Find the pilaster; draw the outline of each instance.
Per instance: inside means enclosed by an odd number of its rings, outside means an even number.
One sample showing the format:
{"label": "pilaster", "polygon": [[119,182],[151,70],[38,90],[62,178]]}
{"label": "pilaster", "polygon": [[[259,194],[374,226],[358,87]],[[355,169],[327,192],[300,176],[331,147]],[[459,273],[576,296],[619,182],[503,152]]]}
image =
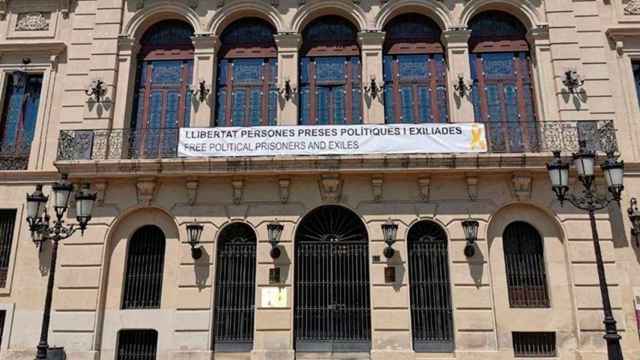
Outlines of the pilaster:
{"label": "pilaster", "polygon": [[[385,36],[385,32],[368,31],[358,33],[358,38],[362,52],[362,80],[363,88],[369,86],[374,81],[379,86],[383,84],[383,68],[382,63],[383,47]],[[368,93],[363,92],[364,107],[363,112],[363,123],[368,124],[384,124],[384,110],[383,95],[380,91],[375,99]]]}
{"label": "pilaster", "polygon": [[539,120],[544,121],[553,120],[559,112],[558,105],[554,95],[556,91],[554,87],[554,80],[549,33],[548,27],[545,26],[532,29],[527,33],[527,40],[532,47],[533,63],[533,73],[536,78],[534,82],[536,97],[536,104],[538,104]]}
{"label": "pilaster", "polygon": [[200,82],[204,81],[205,85],[209,92],[204,102],[200,102],[197,95],[192,97],[192,108],[191,127],[208,127],[212,125],[215,108],[215,92],[216,90],[215,81],[217,69],[216,55],[219,48],[219,41],[217,37],[210,34],[197,34],[192,38],[194,46],[194,67],[193,80],[191,85],[192,89],[197,89]]}
{"label": "pilaster", "polygon": [[127,114],[131,114],[132,101],[131,100],[135,85],[136,65],[135,55],[137,54],[139,47],[135,39],[130,38],[125,35],[118,37],[118,51],[117,72],[116,93],[121,94],[120,101],[116,101],[114,105],[112,125],[116,129],[128,127],[128,123],[130,118]]}
{"label": "pilaster", "polygon": [[449,75],[447,87],[450,113],[450,122],[474,122],[474,117],[473,106],[470,100],[470,96],[469,92],[463,97],[459,96],[458,92],[454,89],[454,85],[458,78],[458,76],[462,76],[466,83],[470,83],[471,78],[469,56],[469,51],[468,42],[472,31],[465,28],[453,28],[443,32],[441,40],[446,49],[446,53],[448,61],[448,73]]}
{"label": "pilaster", "polygon": [[298,106],[299,102],[297,93],[298,87],[298,59],[299,55],[298,53],[302,40],[301,35],[296,33],[278,33],[275,37],[276,45],[278,49],[278,89],[284,89],[287,80],[294,91],[292,96],[288,101],[281,93],[278,99],[278,110],[277,123],[280,125],[297,125],[298,120]]}

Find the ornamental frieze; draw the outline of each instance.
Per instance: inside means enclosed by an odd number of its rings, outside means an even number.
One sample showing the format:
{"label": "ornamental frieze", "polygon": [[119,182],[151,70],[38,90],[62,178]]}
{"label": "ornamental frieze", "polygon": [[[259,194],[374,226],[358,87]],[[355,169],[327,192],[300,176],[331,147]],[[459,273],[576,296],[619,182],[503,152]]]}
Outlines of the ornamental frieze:
{"label": "ornamental frieze", "polygon": [[18,31],[45,31],[49,30],[49,19],[50,13],[32,12],[24,13],[18,14],[15,30]]}
{"label": "ornamental frieze", "polygon": [[624,11],[625,15],[640,15],[640,0],[631,0],[626,3],[624,7]]}

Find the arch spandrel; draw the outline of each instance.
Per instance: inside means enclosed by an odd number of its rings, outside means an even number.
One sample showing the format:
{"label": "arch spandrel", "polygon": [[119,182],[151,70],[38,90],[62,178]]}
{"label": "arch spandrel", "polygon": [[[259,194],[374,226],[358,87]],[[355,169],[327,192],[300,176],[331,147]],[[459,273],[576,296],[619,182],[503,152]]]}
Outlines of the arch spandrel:
{"label": "arch spandrel", "polygon": [[308,24],[318,18],[330,15],[343,17],[353,23],[358,31],[369,30],[366,13],[360,7],[353,3],[333,0],[325,0],[327,1],[316,2],[312,4],[308,4],[300,7],[292,19],[290,27],[292,32],[301,33]]}
{"label": "arch spandrel", "polygon": [[452,28],[455,23],[451,17],[452,12],[443,4],[439,2],[432,2],[426,3],[422,1],[410,0],[399,0],[386,3],[376,15],[374,21],[374,29],[381,31],[391,21],[396,17],[408,13],[416,13],[428,17],[436,23],[442,31]]}
{"label": "arch spandrel", "polygon": [[277,9],[270,5],[262,2],[240,0],[231,2],[218,10],[212,19],[207,23],[206,28],[207,32],[219,37],[227,27],[238,20],[249,17],[256,17],[266,21],[275,28],[277,33],[289,31],[285,23]]}
{"label": "arch spandrel", "polygon": [[542,19],[537,9],[529,1],[509,0],[472,0],[464,6],[458,21],[461,26],[467,27],[472,18],[482,12],[491,10],[502,11],[510,14],[516,18],[524,25],[527,30],[538,28],[546,24]]}
{"label": "arch spandrel", "polygon": [[135,13],[124,25],[121,36],[138,41],[148,29],[158,22],[165,20],[181,20],[190,24],[193,28],[195,34],[200,34],[206,32],[200,21],[201,17],[197,14],[195,10],[184,4],[177,2],[175,3],[160,3],[150,5]]}

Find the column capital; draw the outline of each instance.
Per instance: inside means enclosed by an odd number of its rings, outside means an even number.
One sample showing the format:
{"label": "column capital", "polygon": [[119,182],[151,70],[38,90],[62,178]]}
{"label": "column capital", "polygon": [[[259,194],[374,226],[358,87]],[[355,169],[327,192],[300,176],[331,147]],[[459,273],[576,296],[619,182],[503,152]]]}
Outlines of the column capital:
{"label": "column capital", "polygon": [[471,35],[471,31],[465,27],[457,27],[451,28],[446,30],[442,32],[441,39],[442,43],[447,47],[457,44],[467,44],[469,40]]}
{"label": "column capital", "polygon": [[191,38],[196,52],[200,52],[208,50],[217,51],[220,45],[218,37],[210,33],[200,33],[196,34]]}
{"label": "column capital", "polygon": [[529,30],[526,35],[527,39],[530,43],[533,43],[543,41],[548,41],[549,39],[549,29],[547,25],[543,25]]}
{"label": "column capital", "polygon": [[302,38],[301,34],[297,33],[289,32],[280,32],[273,36],[279,51],[283,51],[290,50],[297,51],[300,47],[302,43]]}
{"label": "column capital", "polygon": [[382,48],[385,39],[386,33],[379,31],[362,31],[358,33],[358,40],[360,44],[363,48]]}
{"label": "column capital", "polygon": [[138,52],[139,48],[138,42],[134,39],[125,34],[118,37],[118,52],[119,56],[130,56]]}

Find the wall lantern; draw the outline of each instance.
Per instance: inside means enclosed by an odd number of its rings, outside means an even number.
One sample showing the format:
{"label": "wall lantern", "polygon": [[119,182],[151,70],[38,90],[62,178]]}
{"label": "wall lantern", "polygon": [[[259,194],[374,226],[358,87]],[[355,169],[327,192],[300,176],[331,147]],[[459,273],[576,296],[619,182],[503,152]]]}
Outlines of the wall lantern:
{"label": "wall lantern", "polygon": [[396,241],[396,237],[397,233],[398,225],[394,223],[390,220],[381,225],[385,243],[387,245],[382,254],[388,259],[393,258],[395,251],[392,247]]}
{"label": "wall lantern", "polygon": [[284,88],[278,88],[278,90],[279,94],[283,96],[285,100],[289,101],[297,91],[291,84],[290,78],[286,76],[284,83]]}
{"label": "wall lantern", "polygon": [[94,97],[96,103],[100,104],[103,100],[104,96],[106,93],[106,88],[103,86],[105,85],[104,81],[100,80],[94,80],[85,91],[86,95],[90,97]]}
{"label": "wall lantern", "polygon": [[453,86],[455,91],[457,91],[460,98],[464,98],[472,89],[472,85],[466,82],[463,74],[458,74],[457,77],[457,82],[455,82]]}
{"label": "wall lantern", "polygon": [[205,102],[210,92],[210,90],[206,85],[206,81],[204,80],[200,81],[197,88],[192,88],[189,90],[193,96],[196,96],[198,100],[202,103]]}
{"label": "wall lantern", "polygon": [[186,226],[188,242],[191,247],[191,254],[193,259],[197,259],[201,258],[202,254],[202,249],[199,245],[204,226],[201,224],[195,223],[191,223]]}
{"label": "wall lantern", "polygon": [[633,197],[630,201],[630,206],[627,211],[628,212],[628,216],[632,226],[631,233],[632,237],[635,239],[636,245],[640,247],[640,212],[637,206],[637,199]]}
{"label": "wall lantern", "polygon": [[378,85],[375,75],[371,75],[370,81],[370,85],[364,87],[365,92],[370,95],[372,99],[376,99],[381,92],[382,92],[384,87],[382,85]]}
{"label": "wall lantern", "polygon": [[579,88],[583,86],[584,81],[575,69],[569,69],[564,72],[562,79],[562,82],[567,88],[571,94],[575,94]]}
{"label": "wall lantern", "polygon": [[467,243],[464,249],[464,253],[466,257],[470,257],[474,256],[475,252],[475,243],[477,240],[478,231],[479,227],[479,221],[472,219],[467,219],[462,222],[462,225]]}
{"label": "wall lantern", "polygon": [[271,223],[267,225],[268,233],[268,239],[271,245],[270,255],[273,260],[278,259],[281,255],[281,250],[278,246],[284,226],[279,223]]}

